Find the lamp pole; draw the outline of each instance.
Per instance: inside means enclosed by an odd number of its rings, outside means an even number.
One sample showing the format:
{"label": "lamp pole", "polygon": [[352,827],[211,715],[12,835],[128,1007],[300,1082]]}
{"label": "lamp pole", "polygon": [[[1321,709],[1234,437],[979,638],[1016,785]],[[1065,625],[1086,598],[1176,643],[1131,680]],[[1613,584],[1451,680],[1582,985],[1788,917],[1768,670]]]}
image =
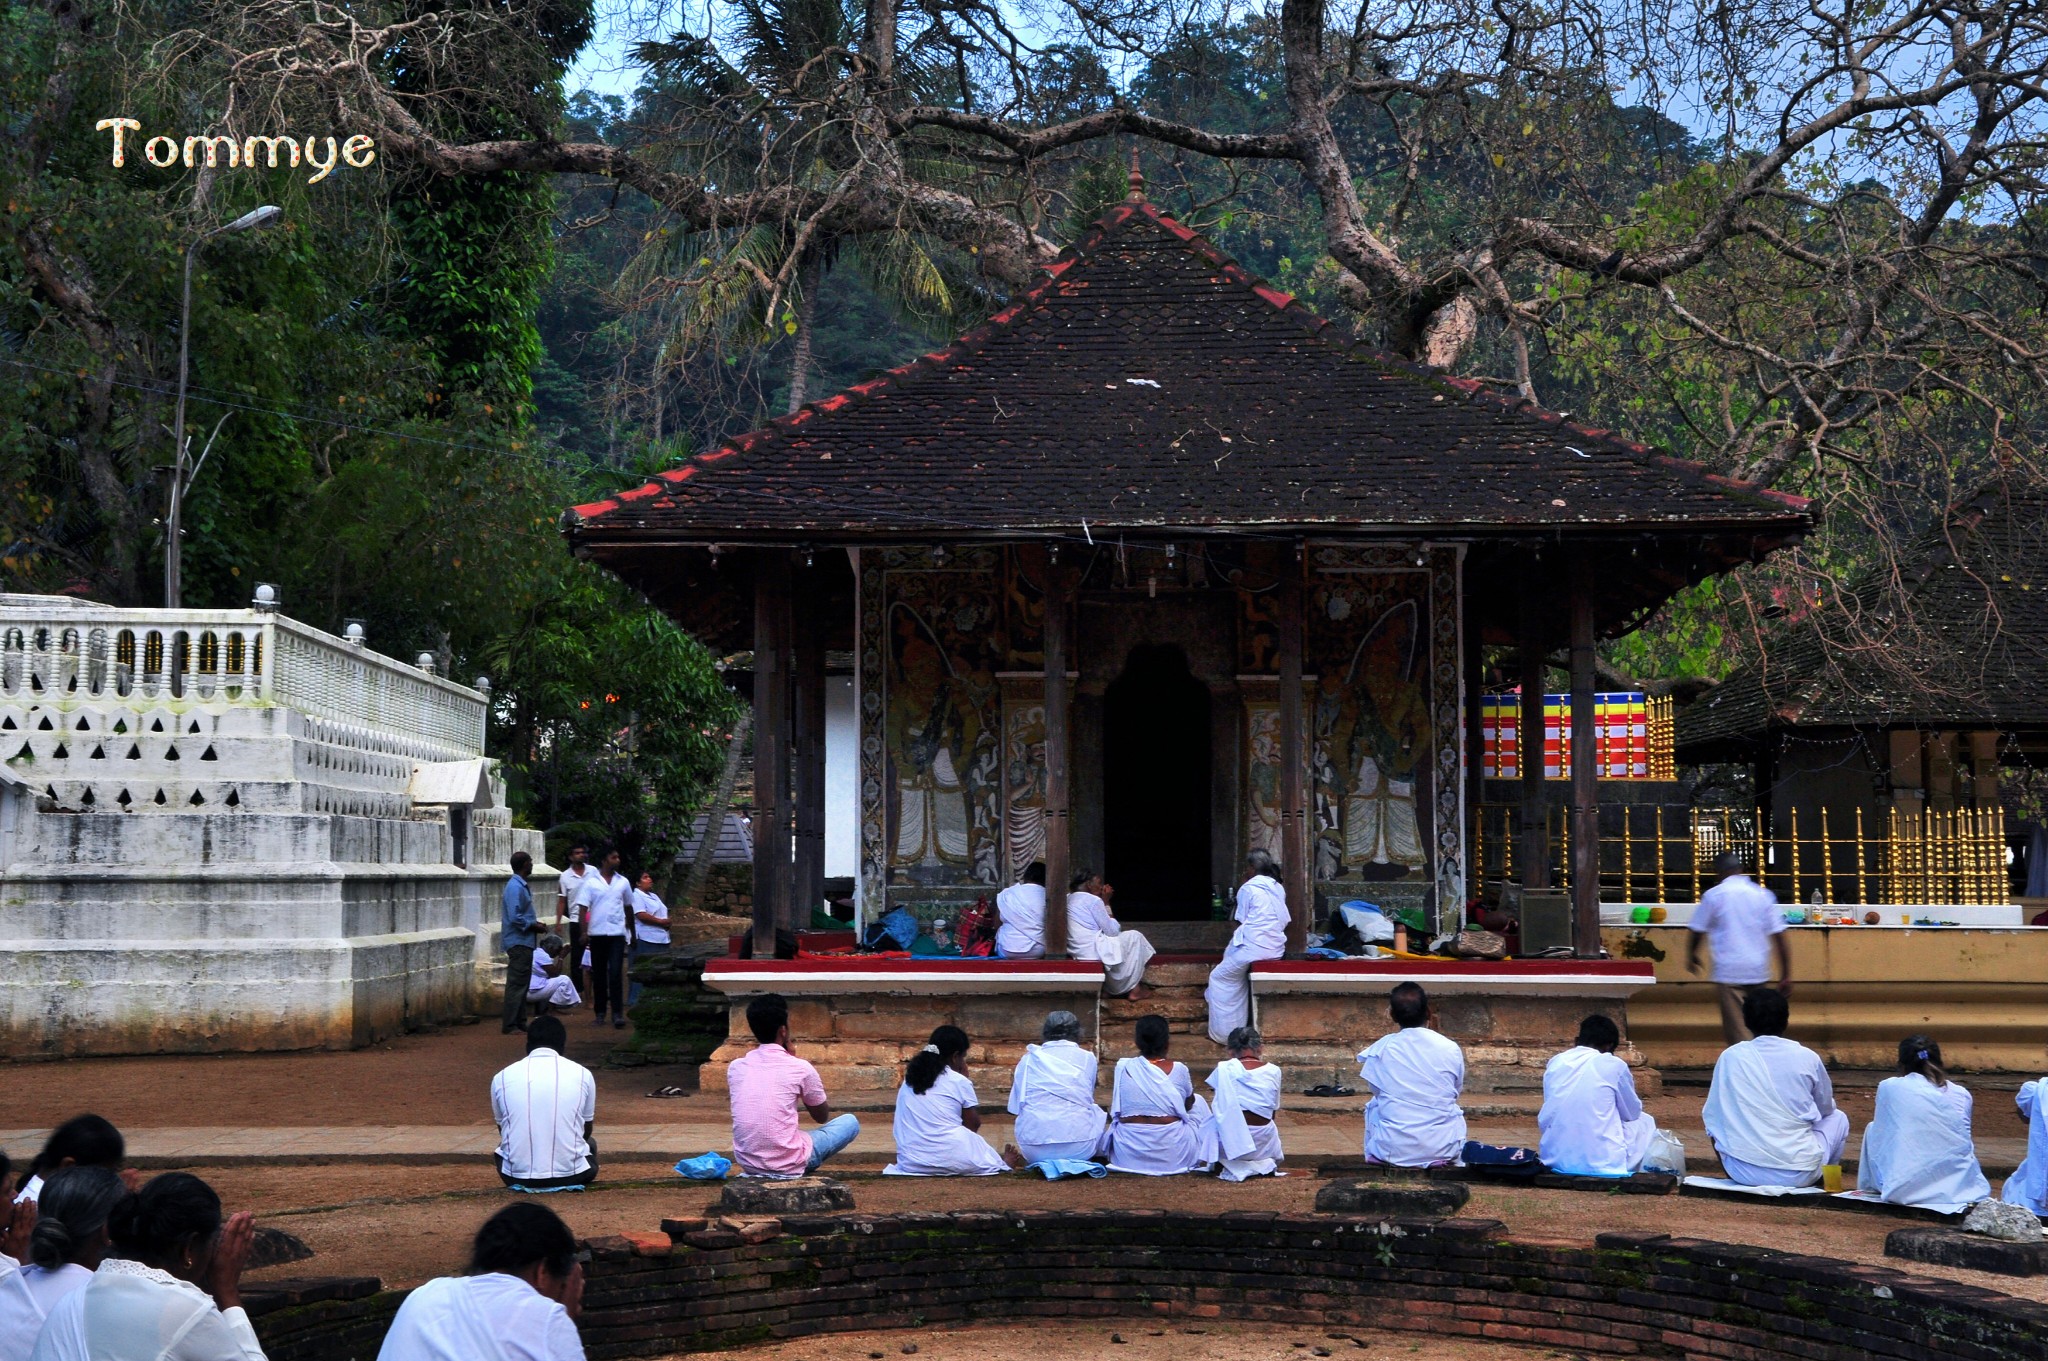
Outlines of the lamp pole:
{"label": "lamp pole", "polygon": [[190,241],[184,252],[177,391],[173,427],[174,458],[166,523],[164,579],[165,607],[181,608],[182,506],[186,483],[187,441],[185,431],[193,259],[200,245],[215,235],[265,227],[282,217],[282,208],[267,204],[222,225],[212,228]]}

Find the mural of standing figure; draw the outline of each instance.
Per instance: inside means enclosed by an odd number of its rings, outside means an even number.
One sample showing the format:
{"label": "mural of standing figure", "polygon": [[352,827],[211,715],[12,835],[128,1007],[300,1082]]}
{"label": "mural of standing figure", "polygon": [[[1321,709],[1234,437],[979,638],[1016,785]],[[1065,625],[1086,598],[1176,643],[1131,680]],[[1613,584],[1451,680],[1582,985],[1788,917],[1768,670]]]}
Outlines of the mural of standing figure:
{"label": "mural of standing figure", "polygon": [[1355,776],[1344,802],[1344,859],[1347,869],[1394,866],[1417,870],[1426,867],[1417,807],[1417,758],[1428,746],[1426,697],[1417,676],[1422,641],[1418,603],[1410,599],[1394,605],[1374,623],[1353,653],[1344,689],[1358,708],[1349,726],[1345,770]]}

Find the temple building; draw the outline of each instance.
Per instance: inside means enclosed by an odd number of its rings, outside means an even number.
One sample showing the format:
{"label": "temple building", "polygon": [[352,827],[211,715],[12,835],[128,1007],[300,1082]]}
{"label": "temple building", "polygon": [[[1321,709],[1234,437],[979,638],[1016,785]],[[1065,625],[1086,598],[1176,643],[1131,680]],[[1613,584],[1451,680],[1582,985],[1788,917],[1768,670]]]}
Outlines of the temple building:
{"label": "temple building", "polygon": [[[1466,900],[1467,680],[1480,643],[1568,644],[1575,621],[1596,636],[1625,631],[1678,589],[1801,537],[1811,520],[1803,501],[1750,489],[1616,437],[1361,347],[1141,200],[1109,212],[1015,304],[950,346],[732,442],[619,497],[569,512],[574,549],[618,573],[714,646],[757,647],[757,703],[805,705],[825,648],[855,650],[860,728],[860,875],[864,905],[952,899],[1007,885],[1066,824],[1070,862],[1104,870],[1130,920],[1203,919],[1251,846],[1267,846],[1314,891],[1449,911]],[[1048,722],[1047,698],[1066,700],[1066,733]],[[792,744],[815,744],[799,711]],[[800,853],[811,820],[796,808]]]}
{"label": "temple building", "polygon": [[[825,650],[852,650],[858,722],[859,891],[863,910],[965,903],[1009,884],[1035,859],[1061,884],[1072,866],[1105,872],[1125,922],[1206,922],[1252,846],[1270,847],[1284,867],[1298,944],[1317,904],[1359,898],[1455,924],[1475,889],[1468,850],[1478,794],[1480,647],[1514,646],[1540,721],[1545,658],[1571,650],[1574,826],[1595,827],[1593,645],[1635,626],[1677,590],[1799,540],[1813,524],[1809,506],[1362,345],[1143,200],[1134,193],[1100,219],[1010,306],[948,346],[705,453],[637,488],[564,517],[573,550],[613,571],[714,647],[754,649],[756,954],[807,916],[821,880]],[[1599,954],[1597,873],[1573,875],[1578,953]],[[1525,836],[1544,836],[1542,769],[1530,768]]]}

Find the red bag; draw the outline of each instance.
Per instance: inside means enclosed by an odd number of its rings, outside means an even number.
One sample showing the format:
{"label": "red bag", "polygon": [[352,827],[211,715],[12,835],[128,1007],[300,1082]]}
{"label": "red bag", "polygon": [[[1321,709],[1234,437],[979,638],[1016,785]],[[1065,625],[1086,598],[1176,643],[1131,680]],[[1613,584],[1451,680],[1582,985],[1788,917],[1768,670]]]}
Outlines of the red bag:
{"label": "red bag", "polygon": [[961,910],[955,924],[955,944],[962,957],[988,957],[993,954],[996,925],[995,913],[985,895],[972,906]]}

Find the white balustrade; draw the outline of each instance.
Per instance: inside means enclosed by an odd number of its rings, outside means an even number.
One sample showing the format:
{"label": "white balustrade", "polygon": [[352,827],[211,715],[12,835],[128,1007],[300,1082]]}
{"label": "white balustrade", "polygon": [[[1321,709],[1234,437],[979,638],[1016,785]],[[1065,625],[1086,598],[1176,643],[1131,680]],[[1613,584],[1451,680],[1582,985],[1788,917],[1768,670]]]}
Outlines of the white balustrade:
{"label": "white balustrade", "polygon": [[96,701],[141,707],[165,702],[287,707],[314,717],[415,740],[428,760],[481,755],[484,747],[485,695],[281,615],[250,610],[122,610],[15,596],[0,603],[0,698],[37,702]]}

